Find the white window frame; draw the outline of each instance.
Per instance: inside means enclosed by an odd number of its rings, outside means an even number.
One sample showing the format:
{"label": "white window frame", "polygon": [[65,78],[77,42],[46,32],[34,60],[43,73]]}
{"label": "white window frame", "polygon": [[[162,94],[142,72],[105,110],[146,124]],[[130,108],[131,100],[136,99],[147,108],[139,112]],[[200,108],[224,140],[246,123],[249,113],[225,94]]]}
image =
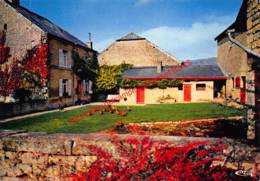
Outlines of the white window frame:
{"label": "white window frame", "polygon": [[71,52],[63,49],[59,49],[59,67],[67,68],[71,68],[72,66]]}

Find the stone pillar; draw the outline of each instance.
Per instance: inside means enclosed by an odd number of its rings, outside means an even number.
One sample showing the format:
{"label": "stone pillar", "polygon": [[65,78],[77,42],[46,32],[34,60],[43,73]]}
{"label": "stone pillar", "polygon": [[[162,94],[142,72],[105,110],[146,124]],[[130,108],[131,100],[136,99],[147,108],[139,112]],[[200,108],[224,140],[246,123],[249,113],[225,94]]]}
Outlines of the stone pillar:
{"label": "stone pillar", "polygon": [[[248,47],[254,51],[260,54],[260,0],[247,0],[247,20],[248,40],[247,38]],[[260,60],[253,57],[252,58],[254,62],[255,62],[253,66],[253,67],[255,71],[255,108],[256,112],[255,113],[255,121],[256,119],[255,126],[255,137],[256,143],[260,148],[260,72],[259,68],[260,64]]]}

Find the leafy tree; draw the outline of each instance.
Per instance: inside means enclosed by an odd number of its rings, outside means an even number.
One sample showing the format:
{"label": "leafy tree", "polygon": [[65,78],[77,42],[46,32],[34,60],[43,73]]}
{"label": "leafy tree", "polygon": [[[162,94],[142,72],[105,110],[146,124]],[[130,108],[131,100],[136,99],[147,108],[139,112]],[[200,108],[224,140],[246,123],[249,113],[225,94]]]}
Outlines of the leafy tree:
{"label": "leafy tree", "polygon": [[116,65],[105,65],[101,66],[99,71],[99,75],[97,79],[97,85],[98,89],[106,91],[114,91],[118,90],[122,80],[122,73],[128,69],[132,67],[132,65],[123,63],[124,64]]}

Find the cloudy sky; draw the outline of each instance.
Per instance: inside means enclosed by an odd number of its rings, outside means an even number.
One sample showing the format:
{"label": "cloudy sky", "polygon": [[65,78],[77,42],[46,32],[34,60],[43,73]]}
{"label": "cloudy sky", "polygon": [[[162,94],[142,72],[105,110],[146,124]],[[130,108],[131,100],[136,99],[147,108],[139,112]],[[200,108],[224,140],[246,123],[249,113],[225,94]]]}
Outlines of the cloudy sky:
{"label": "cloudy sky", "polygon": [[216,43],[213,39],[233,22],[239,10],[242,0],[21,0],[22,5],[46,17],[63,28],[76,36],[83,41],[86,42],[88,38],[88,32],[92,33],[95,49],[101,51],[111,44],[114,40],[119,38],[130,32],[134,32],[146,38],[168,52],[182,60],[191,59],[203,58],[216,56]]}

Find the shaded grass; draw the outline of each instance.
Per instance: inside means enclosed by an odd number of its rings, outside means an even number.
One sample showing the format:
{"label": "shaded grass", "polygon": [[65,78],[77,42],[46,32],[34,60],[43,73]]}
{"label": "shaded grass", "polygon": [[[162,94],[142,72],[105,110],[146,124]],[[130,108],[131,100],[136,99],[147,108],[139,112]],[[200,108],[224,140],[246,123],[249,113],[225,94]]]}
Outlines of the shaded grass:
{"label": "shaded grass", "polygon": [[[114,114],[109,113],[105,113],[101,115],[97,112],[91,116],[84,116],[79,122],[75,123],[69,123],[68,120],[74,116],[81,115],[86,111],[87,111],[95,106],[88,106],[88,107],[70,111],[51,113],[47,114],[19,120],[6,123],[0,125],[0,129],[11,129],[13,130],[20,129],[37,132],[60,133],[91,133],[96,132],[110,128],[116,125],[118,121],[123,121],[124,123],[137,122],[145,122],[168,121],[176,121],[196,119],[209,118],[227,117],[234,116],[241,116],[245,115],[245,111],[235,109],[219,105],[210,103],[191,103],[189,104],[179,104],[135,106],[131,106],[132,111],[127,113],[125,117],[118,116]],[[126,110],[126,106],[117,106],[121,110]]]}

